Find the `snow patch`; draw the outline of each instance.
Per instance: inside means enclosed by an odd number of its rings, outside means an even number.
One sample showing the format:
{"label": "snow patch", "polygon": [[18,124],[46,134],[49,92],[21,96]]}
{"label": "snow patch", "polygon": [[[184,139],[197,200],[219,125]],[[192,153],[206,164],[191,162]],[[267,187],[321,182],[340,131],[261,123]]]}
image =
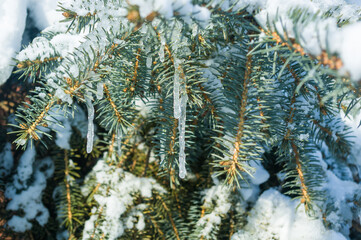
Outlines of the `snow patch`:
{"label": "snow patch", "polygon": [[297,210],[295,210],[300,201],[296,200],[292,201],[292,200],[273,189],[269,189],[260,196],[247,219],[248,221],[247,225],[232,236],[232,240],[246,240],[250,239],[259,240],[270,239],[289,240],[287,239],[300,240],[308,239],[317,240],[327,240],[331,239],[336,240],[347,240],[343,235],[332,230],[327,230],[324,226],[321,217],[317,218],[312,218],[306,215],[304,208],[302,204]]}
{"label": "snow patch", "polygon": [[20,50],[22,37],[25,27],[26,15],[26,10],[27,4],[22,0],[2,0],[0,3],[0,28],[1,32],[0,37],[0,85],[4,83],[8,78],[11,74],[13,67],[14,63],[11,59],[15,57],[15,53]]}

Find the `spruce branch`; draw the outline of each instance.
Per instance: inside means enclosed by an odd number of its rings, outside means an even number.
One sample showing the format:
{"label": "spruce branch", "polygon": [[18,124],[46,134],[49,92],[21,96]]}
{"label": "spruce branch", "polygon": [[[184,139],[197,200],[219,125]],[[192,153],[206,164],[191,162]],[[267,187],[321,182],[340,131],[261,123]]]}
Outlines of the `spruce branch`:
{"label": "spruce branch", "polygon": [[320,62],[318,63],[329,67],[330,69],[337,70],[341,69],[343,65],[342,60],[336,56],[329,56],[325,49],[323,50],[321,54],[318,56],[314,56],[306,53],[306,52],[303,48],[299,43],[297,43],[296,39],[288,37],[286,34],[283,36],[279,35],[279,33],[275,31],[273,32],[269,30],[265,30],[261,28],[261,31],[271,38],[272,41],[276,42],[276,45],[285,46],[292,52],[298,53],[302,56],[309,55],[312,59],[316,59]]}
{"label": "spruce branch", "polygon": [[295,143],[291,140],[291,143],[292,149],[295,155],[296,167],[297,172],[299,177],[301,188],[302,196],[301,201],[305,206],[306,211],[309,211],[310,209],[311,200],[308,191],[308,189],[305,183],[304,175],[302,170],[302,166],[300,160],[298,149]]}
{"label": "spruce branch", "polygon": [[[267,27],[261,27],[262,17],[257,5],[245,6],[244,1],[163,1],[160,7],[157,1],[150,2],[147,10],[139,1],[113,0],[88,1],[75,0],[60,6],[66,23],[59,32],[46,31],[42,37],[49,42],[59,34],[80,37],[79,44],[64,55],[48,49],[47,56],[31,54],[28,59],[23,55],[17,63],[23,74],[39,77],[34,83],[38,85],[28,102],[17,114],[17,145],[24,145],[30,140],[42,140],[42,136],[57,136],[52,139],[45,138],[48,146],[67,139],[61,137],[61,132],[49,132],[42,127],[53,128],[53,124],[62,122],[67,131],[71,129],[82,141],[80,156],[76,156],[81,169],[71,159],[76,148],[72,140],[57,157],[55,185],[59,185],[54,194],[59,223],[49,235],[68,229],[69,238],[100,239],[200,239],[251,238],[245,234],[258,213],[265,220],[263,206],[279,212],[278,206],[261,203],[279,201],[284,206],[295,207],[292,201],[282,194],[298,199],[307,212],[311,212],[316,203],[321,207],[323,220],[330,229],[335,229],[327,218],[339,213],[338,206],[349,211],[355,187],[349,182],[358,181],[357,170],[349,171],[351,153],[350,129],[344,125],[338,111],[342,108],[346,114],[359,108],[360,94],[357,82],[351,82],[351,75],[341,71],[349,65],[340,52],[328,49],[326,36],[317,46],[316,35],[303,30],[312,19],[321,20],[332,17],[293,8],[269,21]],[[326,190],[326,183],[333,182],[350,184],[344,199],[338,199],[332,188]],[[82,136],[74,130],[79,122],[87,122],[85,114],[75,115],[78,108],[88,113],[88,129],[79,129]],[[307,43],[302,39],[304,35],[312,35],[316,50],[311,52]],[[89,156],[94,140],[101,144],[102,158],[97,150]],[[331,195],[339,205],[327,208]],[[293,28],[288,30],[282,21],[284,15]],[[61,121],[54,115],[56,111],[64,113]],[[346,228],[351,227],[352,219],[347,217]],[[36,238],[41,238],[35,232],[36,226],[30,232]],[[257,230],[263,230],[263,222],[256,226]],[[66,119],[72,114],[70,127]],[[84,148],[85,134],[89,144]],[[241,189],[248,184],[250,189]],[[323,200],[324,189],[327,195]]]}
{"label": "spruce branch", "polygon": [[22,72],[22,75],[19,77],[21,78],[25,76],[30,76],[30,78],[35,79],[36,77],[40,78],[46,70],[58,64],[64,58],[61,56],[55,56],[47,58],[44,58],[42,61],[40,57],[34,60],[28,60],[20,61],[16,60],[17,62],[16,67],[18,68],[15,72],[15,73]]}
{"label": "spruce branch", "polygon": [[70,233],[71,231],[72,233],[72,226],[73,228],[72,219],[73,219],[72,214],[71,194],[70,187],[68,180],[70,178],[69,171],[69,159],[68,152],[66,149],[64,152],[64,159],[65,169],[64,174],[65,174],[64,178],[66,189],[67,208],[67,219]]}
{"label": "spruce branch", "polygon": [[120,123],[122,123],[124,120],[121,115],[117,109],[117,107],[112,99],[111,95],[110,94],[109,90],[106,84],[104,84],[103,87],[105,93],[108,101],[112,108],[114,112],[114,114],[117,118],[117,121]]}
{"label": "spruce branch", "polygon": [[242,145],[242,141],[244,126],[246,107],[247,103],[248,85],[249,79],[251,72],[252,57],[248,55],[245,69],[246,67],[243,83],[242,93],[241,98],[241,103],[239,117],[239,122],[235,141],[234,146],[234,151],[232,157],[231,162],[224,162],[220,164],[227,166],[227,180],[230,185],[234,181],[238,182],[237,179],[238,174],[242,179],[243,177],[239,172],[247,171],[238,162],[240,151],[240,146]]}
{"label": "spruce branch", "polygon": [[175,221],[173,219],[172,214],[170,210],[167,205],[163,199],[160,195],[157,195],[156,198],[161,201],[161,203],[166,212],[167,212],[168,218],[170,221],[175,235],[177,240],[180,240],[180,238],[177,227],[176,226]]}
{"label": "spruce branch", "polygon": [[19,122],[19,126],[15,125],[10,125],[19,129],[10,133],[16,133],[18,137],[15,141],[18,147],[22,145],[24,149],[30,139],[36,141],[40,139],[39,134],[43,133],[44,135],[51,136],[38,128],[40,126],[47,127],[49,122],[46,118],[49,112],[53,106],[55,102],[55,97],[49,94],[45,100],[37,100],[33,98],[36,102],[38,109],[31,109],[31,104],[26,107],[20,108],[24,114],[28,114],[32,117],[30,119],[22,116],[19,112],[15,115],[19,117],[17,120]]}

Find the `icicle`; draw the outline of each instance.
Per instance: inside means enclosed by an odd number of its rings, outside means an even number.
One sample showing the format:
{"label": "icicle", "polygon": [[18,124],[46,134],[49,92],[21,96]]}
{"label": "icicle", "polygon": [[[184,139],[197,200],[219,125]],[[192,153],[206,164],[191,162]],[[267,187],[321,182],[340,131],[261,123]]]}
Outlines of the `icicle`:
{"label": "icicle", "polygon": [[183,46],[182,45],[182,30],[183,26],[181,22],[179,21],[175,21],[174,24],[173,31],[171,35],[171,39],[173,52],[177,52],[179,47]]}
{"label": "icicle", "polygon": [[121,156],[122,152],[121,150],[122,142],[122,132],[118,127],[116,135],[117,147],[118,156]]}
{"label": "icicle", "polygon": [[91,101],[91,98],[90,93],[87,93],[85,98],[86,100],[86,104],[88,111],[88,123],[87,142],[87,153],[89,153],[91,152],[93,148],[94,132],[94,122],[93,124],[94,116],[94,107]]}
{"label": "icicle", "polygon": [[180,84],[179,77],[180,79],[179,72],[179,64],[176,58],[175,61],[174,67],[175,67],[174,77],[173,84],[174,82],[173,93],[173,98],[174,96],[173,102],[174,114],[174,118],[179,119],[181,114],[180,97]]}
{"label": "icicle", "polygon": [[146,66],[149,70],[151,68],[152,64],[152,57],[150,56],[148,56],[146,60]]}
{"label": "icicle", "polygon": [[185,148],[185,137],[186,117],[186,110],[188,98],[186,91],[186,79],[183,79],[183,81],[180,86],[181,93],[180,106],[180,116],[178,121],[179,131],[179,175],[180,179],[185,177],[187,173],[185,165],[186,161]]}
{"label": "icicle", "polygon": [[166,42],[165,41],[164,37],[161,35],[160,34],[160,39],[161,45],[159,51],[159,57],[161,62],[164,62],[165,57],[164,56],[164,51]]}
{"label": "icicle", "polygon": [[164,46],[163,43],[160,47],[159,52],[159,58],[161,62],[164,62]]}
{"label": "icicle", "polygon": [[179,175],[180,179],[185,177],[187,173],[185,165],[186,160],[185,149],[185,136],[186,116],[186,108],[188,97],[185,91],[185,84],[182,85],[184,91],[181,97],[180,106],[181,104],[181,114],[179,120],[179,169]]}
{"label": "icicle", "polygon": [[99,98],[99,100],[103,98],[103,84],[102,82],[98,82],[97,85],[97,92],[96,94],[98,100]]}
{"label": "icicle", "polygon": [[165,159],[165,142],[163,138],[161,138],[160,141],[160,149],[159,153],[160,159],[161,160],[160,163],[162,165]]}

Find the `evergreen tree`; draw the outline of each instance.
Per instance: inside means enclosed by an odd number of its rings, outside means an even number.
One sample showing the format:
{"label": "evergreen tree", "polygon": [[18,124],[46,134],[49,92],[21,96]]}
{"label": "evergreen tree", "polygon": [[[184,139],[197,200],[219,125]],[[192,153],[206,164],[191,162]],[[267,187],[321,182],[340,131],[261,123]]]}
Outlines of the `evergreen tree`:
{"label": "evergreen tree", "polygon": [[360,237],[361,197],[357,152],[360,143],[352,140],[353,130],[342,120],[360,113],[361,88],[360,8],[321,1],[312,1],[180,0],[167,1],[155,0],[68,0],[58,6],[64,17],[63,21],[46,29],[17,55],[17,71],[27,80],[32,80],[33,88],[24,104],[18,108],[9,128],[18,150],[24,150],[14,169],[10,142],[4,145],[0,158],[1,187],[7,199],[6,225],[9,231],[27,233],[35,239],[326,239],[347,239]]}

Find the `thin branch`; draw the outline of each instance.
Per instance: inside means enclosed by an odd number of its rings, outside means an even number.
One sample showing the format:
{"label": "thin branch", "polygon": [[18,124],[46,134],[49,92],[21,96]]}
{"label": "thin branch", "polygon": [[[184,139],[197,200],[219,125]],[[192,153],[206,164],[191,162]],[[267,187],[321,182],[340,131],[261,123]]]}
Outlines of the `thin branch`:
{"label": "thin branch", "polygon": [[70,185],[68,180],[70,176],[69,175],[69,159],[68,150],[64,150],[64,158],[65,168],[64,175],[65,173],[64,180],[66,188],[67,202],[67,211],[69,224],[70,229],[72,229],[72,217],[71,204],[72,206],[71,199],[71,194]]}
{"label": "thin branch", "polygon": [[44,63],[50,62],[58,60],[62,60],[64,58],[60,56],[53,56],[55,57],[46,58],[45,57],[43,61],[39,59],[31,60],[20,61],[17,65],[17,68],[20,69],[21,69],[34,66],[35,65],[40,65]]}
{"label": "thin branch", "polygon": [[301,203],[304,203],[306,211],[310,209],[308,209],[308,204],[311,202],[309,194],[307,190],[309,190],[308,189],[305,183],[304,175],[302,169],[302,165],[301,165],[299,153],[296,145],[292,139],[291,143],[292,149],[295,155],[296,165],[296,169],[300,180],[301,186],[301,190],[302,194]]}
{"label": "thin branch", "polygon": [[177,240],[180,240],[179,234],[174,221],[172,217],[171,211],[170,210],[160,195],[157,195],[157,198],[161,201],[163,206],[167,213],[172,226],[174,232],[176,236]]}
{"label": "thin branch", "polygon": [[103,88],[106,95],[106,97],[112,108],[114,112],[115,116],[116,116],[119,123],[123,121],[123,119],[116,106],[114,102],[115,101],[113,101],[108,88],[106,84],[103,84]]}
{"label": "thin branch", "polygon": [[238,160],[240,151],[240,147],[242,144],[243,131],[244,131],[245,118],[246,108],[248,96],[247,97],[248,91],[248,84],[251,72],[251,68],[252,60],[251,54],[247,56],[246,69],[243,84],[243,89],[241,97],[241,101],[240,114],[239,113],[240,118],[239,120],[237,133],[234,145],[234,149],[232,157],[233,158],[229,161],[223,161],[219,164],[223,165],[228,168],[227,173],[228,171],[228,176],[230,176],[228,179],[230,184],[232,182],[237,175],[238,170],[243,171],[244,171],[243,167],[238,163]]}

